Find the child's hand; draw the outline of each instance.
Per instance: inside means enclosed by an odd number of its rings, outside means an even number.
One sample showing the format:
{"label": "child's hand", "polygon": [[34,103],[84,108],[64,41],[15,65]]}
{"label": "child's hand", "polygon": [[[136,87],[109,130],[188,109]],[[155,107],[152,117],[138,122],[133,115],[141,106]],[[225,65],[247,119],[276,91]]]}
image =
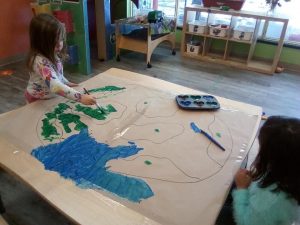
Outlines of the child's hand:
{"label": "child's hand", "polygon": [[78,84],[70,82],[69,83],[68,81],[67,86],[72,87],[80,86]]}
{"label": "child's hand", "polygon": [[244,169],[241,169],[236,173],[235,178],[235,182],[238,189],[247,189],[250,185],[252,181],[251,177],[248,170]]}
{"label": "child's hand", "polygon": [[81,96],[80,102],[85,105],[92,105],[96,104],[96,100],[94,96],[85,94]]}

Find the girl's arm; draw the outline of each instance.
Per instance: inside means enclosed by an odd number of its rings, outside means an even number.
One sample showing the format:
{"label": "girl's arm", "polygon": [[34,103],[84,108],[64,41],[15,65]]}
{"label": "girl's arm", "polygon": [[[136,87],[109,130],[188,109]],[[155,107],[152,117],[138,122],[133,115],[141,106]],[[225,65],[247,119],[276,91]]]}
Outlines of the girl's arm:
{"label": "girl's arm", "polygon": [[253,206],[250,202],[249,190],[248,189],[251,183],[251,178],[248,171],[244,169],[240,169],[236,174],[235,177],[235,181],[237,189],[238,190],[234,190],[233,195],[233,200],[234,218],[237,224],[238,225],[254,225],[259,224],[263,225],[264,224],[262,218],[260,218],[260,214],[257,214]]}
{"label": "girl's arm", "polygon": [[56,94],[67,98],[73,100],[81,102],[80,101],[82,96],[81,93],[69,87],[63,83],[58,79],[56,71],[54,70],[50,64],[43,62],[44,63],[40,63],[37,65],[37,69],[41,75],[46,84],[49,88],[51,92]]}
{"label": "girl's arm", "polygon": [[69,99],[74,100],[86,105],[92,105],[96,103],[96,101],[93,96],[88,95],[84,94],[83,95],[79,92],[69,87],[58,79],[56,71],[55,71],[51,65],[48,60],[43,59],[39,61],[37,59],[36,67],[35,67],[37,71],[41,76],[45,82],[51,92],[60,95]]}
{"label": "girl's arm", "polygon": [[233,194],[233,211],[234,219],[237,225],[253,225],[258,224],[260,223],[256,223],[258,218],[256,218],[256,216],[249,201],[249,190],[247,189],[238,189],[233,191],[232,196]]}

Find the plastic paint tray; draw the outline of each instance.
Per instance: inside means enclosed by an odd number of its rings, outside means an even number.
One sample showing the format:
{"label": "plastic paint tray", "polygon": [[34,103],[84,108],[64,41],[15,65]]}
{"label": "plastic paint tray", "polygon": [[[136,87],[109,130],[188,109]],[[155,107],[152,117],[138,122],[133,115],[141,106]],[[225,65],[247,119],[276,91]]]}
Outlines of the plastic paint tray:
{"label": "plastic paint tray", "polygon": [[180,95],[176,96],[176,101],[179,107],[183,109],[200,110],[215,110],[220,108],[220,104],[219,103],[215,97],[210,95]]}

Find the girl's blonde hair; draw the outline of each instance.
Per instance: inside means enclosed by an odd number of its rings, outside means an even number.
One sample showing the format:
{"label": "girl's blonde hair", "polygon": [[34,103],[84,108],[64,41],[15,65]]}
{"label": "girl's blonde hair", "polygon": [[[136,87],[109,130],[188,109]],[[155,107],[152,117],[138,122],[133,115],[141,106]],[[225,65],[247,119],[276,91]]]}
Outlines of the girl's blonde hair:
{"label": "girl's blonde hair", "polygon": [[[41,54],[47,58],[52,62],[55,67],[56,61],[55,46],[57,45],[58,41],[62,40],[65,42],[66,31],[64,25],[57,20],[54,16],[47,14],[39,14],[34,17],[31,21],[29,29],[30,43],[30,51],[27,60],[27,66],[31,72],[33,69],[33,65],[35,58],[37,54]],[[60,51],[58,56],[63,60],[67,58],[66,48],[64,43],[63,49]]]}

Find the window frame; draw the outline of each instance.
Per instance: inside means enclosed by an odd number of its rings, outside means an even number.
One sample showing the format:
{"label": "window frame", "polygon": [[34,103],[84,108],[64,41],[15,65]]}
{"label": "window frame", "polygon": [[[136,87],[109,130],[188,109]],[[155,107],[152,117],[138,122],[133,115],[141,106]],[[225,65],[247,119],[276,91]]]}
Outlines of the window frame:
{"label": "window frame", "polygon": [[[184,11],[185,7],[189,4],[196,3],[194,2],[198,0],[179,0],[178,4],[177,19],[177,27],[180,31],[182,29],[183,25]],[[258,41],[264,43],[269,43],[271,44],[278,43],[280,37],[276,38],[271,38],[267,36],[267,32],[269,28],[270,24],[268,20],[264,20],[266,21],[264,22],[261,34],[258,37]],[[284,40],[284,46],[289,47],[300,49],[300,40],[298,41],[294,41],[288,40],[286,39],[287,35]],[[133,16],[133,8],[132,8],[134,4],[129,0],[128,0],[130,3],[130,9],[131,15],[129,16]],[[184,1],[184,8],[182,9],[179,9],[180,3],[182,1]],[[182,16],[180,16],[179,11],[180,13],[183,9],[183,12]],[[173,2],[175,0],[169,0]],[[266,0],[260,0],[261,2]],[[272,12],[275,14],[276,14],[276,12]],[[153,0],[149,0],[147,1],[151,1]],[[251,5],[251,0],[250,3]],[[245,8],[244,6],[243,9]],[[293,0],[295,1],[297,0]]]}

